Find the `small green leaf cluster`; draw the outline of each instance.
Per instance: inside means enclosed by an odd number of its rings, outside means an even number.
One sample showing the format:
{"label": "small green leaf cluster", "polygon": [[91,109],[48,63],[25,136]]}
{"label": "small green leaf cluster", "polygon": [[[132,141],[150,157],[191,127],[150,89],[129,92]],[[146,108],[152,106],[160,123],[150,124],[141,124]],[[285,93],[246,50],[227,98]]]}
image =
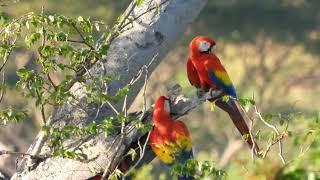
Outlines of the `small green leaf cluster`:
{"label": "small green leaf cluster", "polygon": [[[298,116],[293,119],[298,122],[297,123],[301,125],[301,128],[310,129],[303,133],[294,132],[289,134],[292,140],[292,147],[299,150],[294,153],[297,153],[293,160],[292,160],[283,167],[280,170],[277,176],[278,179],[304,179],[308,178],[319,179],[320,177],[320,158],[319,154],[320,150],[320,126],[319,115],[314,118],[302,116],[300,117]],[[302,124],[300,123],[307,120],[307,124]]]}
{"label": "small green leaf cluster", "polygon": [[[107,53],[108,45],[103,45],[98,49],[94,48],[96,41],[93,37],[93,33],[102,30],[108,30],[101,28],[105,25],[99,21],[93,21],[89,18],[77,17],[79,18],[72,18],[61,15],[50,15],[29,13],[15,19],[10,20],[10,17],[4,13],[0,13],[0,58],[4,59],[0,70],[4,70],[12,50],[17,47],[23,47],[23,42],[27,48],[37,51],[38,55],[35,59],[36,67],[31,69],[24,67],[17,70],[17,75],[20,79],[16,84],[17,89],[25,97],[34,99],[36,106],[42,109],[47,105],[51,105],[56,104],[61,105],[74,101],[74,97],[70,94],[69,89],[75,81],[81,81],[83,75],[90,67]],[[49,73],[59,73],[65,76],[60,82],[53,82]],[[24,42],[18,40],[24,37]]]}
{"label": "small green leaf cluster", "polygon": [[19,110],[16,106],[12,105],[5,109],[1,109],[0,112],[0,120],[1,124],[5,125],[9,122],[19,122],[28,115],[26,111]]}
{"label": "small green leaf cluster", "polygon": [[248,98],[239,98],[238,101],[242,106],[247,107],[245,106],[255,105],[256,104],[254,99]]}
{"label": "small green leaf cluster", "polygon": [[221,178],[225,175],[225,172],[221,170],[217,169],[216,169],[215,165],[217,165],[213,162],[207,161],[198,161],[193,159],[189,159],[186,163],[183,164],[179,163],[174,164],[171,168],[171,173],[176,176],[187,176],[192,177],[196,179],[207,177],[214,178],[214,179]]}
{"label": "small green leaf cluster", "polygon": [[[39,14],[29,13],[15,19],[10,20],[8,14],[0,13],[0,51],[0,56],[3,60],[3,67],[4,67],[12,51],[19,47],[27,48],[33,51],[36,55],[32,62],[37,67],[23,67],[18,69],[16,73],[19,79],[16,83],[16,89],[20,92],[23,97],[34,100],[36,107],[41,110],[43,118],[45,121],[44,113],[49,113],[54,108],[59,108],[66,104],[76,104],[80,101],[69,91],[73,84],[77,82],[82,82],[86,90],[84,96],[88,103],[96,104],[98,108],[107,102],[113,104],[119,103],[130,91],[131,85],[126,85],[121,88],[112,96],[107,93],[108,84],[112,81],[117,80],[121,80],[121,76],[99,75],[93,75],[88,71],[91,67],[106,56],[110,45],[106,40],[99,40],[94,34],[101,31],[105,34],[109,36],[115,37],[114,33],[107,29],[103,22],[93,20],[79,16],[75,18],[57,14],[52,15],[48,15],[44,13]],[[43,129],[47,134],[49,138],[49,143],[52,148],[54,156],[59,156],[69,158],[82,160],[87,158],[83,153],[82,146],[74,150],[67,149],[64,145],[66,141],[76,138],[83,138],[89,136],[95,136],[100,134],[109,135],[113,135],[120,130],[119,124],[124,124],[128,121],[128,117],[121,114],[98,122],[95,120],[84,127],[80,127],[73,125],[66,125],[62,127],[51,127],[51,124],[43,124]],[[11,106],[0,111],[0,117],[3,124],[12,121],[18,122],[27,115],[26,111],[15,108],[15,106]],[[58,81],[51,78],[52,74],[57,74],[61,77]],[[5,87],[1,87],[1,92],[5,92]],[[141,125],[141,129],[147,129],[146,127]]]}
{"label": "small green leaf cluster", "polygon": [[68,158],[77,159],[81,159],[85,157],[85,155],[80,153],[83,153],[83,148],[87,148],[87,146],[82,146],[74,150],[70,150],[64,147],[64,142],[73,138],[79,139],[102,134],[106,137],[110,135],[115,135],[118,129],[115,123],[119,123],[125,119],[123,115],[117,115],[119,116],[109,118],[98,122],[90,122],[87,126],[83,127],[72,125],[67,125],[62,127],[52,128],[43,125],[42,129],[45,133],[49,135],[49,146],[52,148],[54,156],[60,156]]}

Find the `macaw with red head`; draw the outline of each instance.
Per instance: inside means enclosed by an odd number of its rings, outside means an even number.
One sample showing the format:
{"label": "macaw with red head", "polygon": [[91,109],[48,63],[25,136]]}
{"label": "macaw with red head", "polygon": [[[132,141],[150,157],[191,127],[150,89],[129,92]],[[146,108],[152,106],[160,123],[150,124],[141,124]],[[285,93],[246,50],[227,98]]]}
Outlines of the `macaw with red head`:
{"label": "macaw with red head", "polygon": [[[157,100],[154,107],[153,114],[153,122],[154,126],[151,132],[149,139],[149,143],[153,151],[162,162],[169,166],[170,166],[176,163],[185,164],[187,160],[193,158],[192,147],[191,139],[190,134],[186,126],[182,121],[178,120],[174,120],[170,115],[170,102],[168,98],[164,96],[160,96]],[[177,178],[180,179],[191,179],[191,176],[183,175]]]}
{"label": "macaw with red head", "polygon": [[[197,36],[190,42],[189,47],[189,55],[188,60],[186,66],[188,78],[191,84],[199,90],[206,92],[213,90],[217,90],[221,92],[221,96],[209,101],[214,101],[217,106],[228,113],[234,124],[243,136],[247,136],[246,140],[250,147],[252,148],[255,143],[255,153],[258,154],[259,148],[249,135],[249,129],[236,103],[237,96],[236,91],[233,85],[227,72],[217,56],[212,52],[212,48],[216,45],[215,41],[209,37],[205,36]],[[226,95],[231,98],[222,99],[221,97]]]}

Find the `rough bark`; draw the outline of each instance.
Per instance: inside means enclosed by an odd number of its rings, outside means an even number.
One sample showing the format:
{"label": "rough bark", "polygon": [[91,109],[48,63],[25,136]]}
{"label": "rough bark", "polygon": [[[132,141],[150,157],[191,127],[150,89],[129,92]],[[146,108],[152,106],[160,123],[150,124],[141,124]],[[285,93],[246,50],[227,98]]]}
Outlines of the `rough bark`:
{"label": "rough bark", "polygon": [[[103,75],[108,74],[121,75],[122,79],[118,81],[114,81],[109,84],[107,89],[101,89],[111,95],[115,93],[118,89],[129,83],[131,79],[137,75],[140,69],[154,58],[147,72],[151,73],[170,50],[185,29],[197,16],[207,2],[207,0],[170,0],[163,3],[165,0],[145,0],[142,6],[135,8],[131,15],[136,17],[143,13],[145,13],[131,24],[129,24],[127,30],[123,32],[113,41],[106,57],[90,69],[91,74],[96,75]],[[85,162],[54,157],[45,159],[39,163],[30,171],[26,165],[26,158],[20,160],[18,171],[11,179],[84,179],[90,177],[95,173],[89,170],[94,168],[96,172],[103,172],[110,162],[111,164],[109,170],[112,171],[118,163],[121,157],[129,147],[131,143],[137,141],[143,134],[129,124],[126,129],[127,134],[121,144],[119,136],[110,136],[106,137],[102,135],[83,140],[94,145],[86,150],[89,160]],[[92,121],[96,114],[97,109],[96,105],[88,103],[84,97],[85,89],[83,83],[75,83],[70,90],[80,101],[78,105],[67,105],[54,111],[50,119],[52,126],[61,127],[67,124],[73,124],[83,126]],[[28,153],[38,154],[35,150],[39,145],[42,155],[50,152],[45,142],[46,138],[43,132],[40,131],[34,142],[30,147]],[[128,106],[132,103],[144,83],[143,78],[140,78],[132,87],[128,96],[127,102]],[[107,105],[102,108],[96,120],[98,121],[115,114]],[[78,141],[69,142],[71,148],[76,146],[80,143]],[[115,108],[119,110],[123,104],[117,104]],[[159,5],[159,6],[148,12],[149,8]],[[110,151],[110,147],[115,148]],[[130,128],[132,131],[128,132]],[[38,140],[42,138],[42,141]]]}

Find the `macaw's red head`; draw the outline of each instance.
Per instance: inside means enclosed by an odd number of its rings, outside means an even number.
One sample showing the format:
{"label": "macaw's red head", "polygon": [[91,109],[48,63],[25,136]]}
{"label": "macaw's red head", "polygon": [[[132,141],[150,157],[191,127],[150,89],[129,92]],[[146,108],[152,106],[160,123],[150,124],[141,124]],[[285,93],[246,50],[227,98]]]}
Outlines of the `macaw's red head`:
{"label": "macaw's red head", "polygon": [[168,98],[164,96],[159,96],[157,100],[154,107],[154,114],[161,113],[166,113],[170,114],[170,105],[169,98]]}
{"label": "macaw's red head", "polygon": [[172,120],[170,116],[170,105],[169,98],[168,98],[164,96],[160,96],[157,100],[154,107],[153,114],[153,122],[156,127],[161,127],[159,126],[165,127],[172,122]]}
{"label": "macaw's red head", "polygon": [[189,50],[191,54],[191,55],[195,55],[195,56],[203,54],[207,54],[211,52],[212,47],[216,44],[214,40],[207,36],[198,36],[193,39],[192,40],[189,45]]}

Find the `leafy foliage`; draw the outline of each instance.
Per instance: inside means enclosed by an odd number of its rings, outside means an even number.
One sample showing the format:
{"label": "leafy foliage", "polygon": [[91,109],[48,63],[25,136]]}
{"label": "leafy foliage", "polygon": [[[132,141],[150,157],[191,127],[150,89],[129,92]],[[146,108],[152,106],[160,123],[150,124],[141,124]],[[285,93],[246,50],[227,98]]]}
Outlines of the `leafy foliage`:
{"label": "leafy foliage", "polygon": [[174,175],[179,176],[188,176],[192,177],[196,179],[207,177],[213,178],[216,179],[222,178],[225,174],[225,172],[221,170],[215,168],[215,164],[214,162],[206,161],[198,161],[193,159],[189,159],[185,164],[180,164],[178,163],[173,165],[171,169],[171,173]]}
{"label": "leafy foliage", "polygon": [[[19,78],[16,87],[23,97],[33,99],[36,107],[42,112],[43,126],[42,128],[49,137],[49,143],[53,151],[53,155],[74,159],[83,160],[87,158],[83,150],[87,146],[81,146],[73,150],[67,149],[64,145],[65,142],[73,138],[82,138],[102,134],[106,136],[114,134],[118,130],[114,127],[127,121],[127,117],[121,114],[96,122],[96,118],[85,127],[81,127],[74,125],[68,125],[61,127],[54,127],[49,124],[47,124],[45,114],[53,108],[61,107],[66,104],[75,104],[79,101],[74,95],[70,93],[70,89],[75,82],[85,82],[86,91],[85,95],[87,102],[97,104],[99,107],[107,102],[115,104],[124,99],[130,89],[130,84],[119,89],[115,95],[108,95],[106,91],[101,91],[101,89],[106,89],[109,83],[114,80],[120,79],[120,77],[112,77],[108,75],[102,76],[92,75],[87,71],[107,54],[109,44],[93,37],[93,33],[100,31],[111,33],[108,29],[104,29],[104,23],[99,21],[93,21],[89,18],[85,18],[81,16],[73,18],[57,14],[50,15],[29,13],[10,21],[8,14],[2,13],[0,16],[0,24],[2,29],[0,32],[1,45],[0,50],[0,56],[3,60],[3,64],[1,70],[4,68],[13,49],[19,46],[24,46],[29,49],[38,52],[35,61],[37,68],[32,68],[22,67],[15,72]],[[18,109],[14,105],[0,111],[0,118],[3,124],[12,121],[18,122],[22,119],[28,116],[27,111]],[[50,76],[58,70],[64,76],[60,82],[54,82]],[[5,92],[4,85],[1,89],[3,96]],[[96,47],[97,43],[102,45]]]}

